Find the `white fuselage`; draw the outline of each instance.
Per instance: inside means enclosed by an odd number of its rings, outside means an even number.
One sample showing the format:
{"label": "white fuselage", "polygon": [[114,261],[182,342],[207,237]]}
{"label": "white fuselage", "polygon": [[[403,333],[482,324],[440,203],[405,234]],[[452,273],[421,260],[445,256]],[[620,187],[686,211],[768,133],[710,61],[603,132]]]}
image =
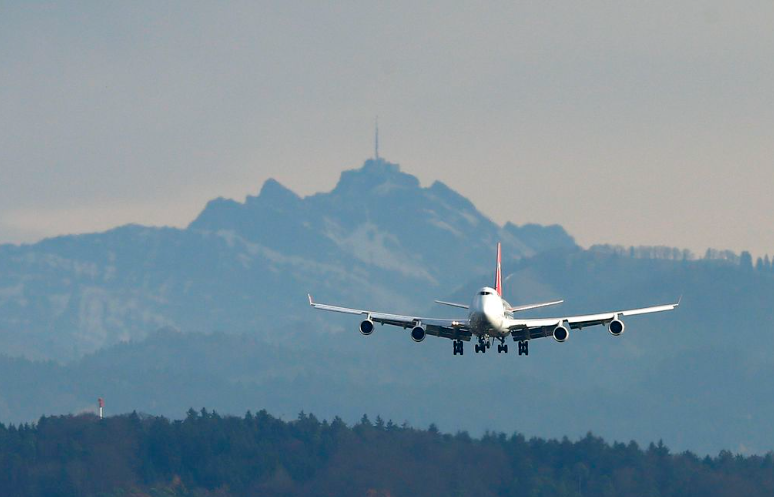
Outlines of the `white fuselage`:
{"label": "white fuselage", "polygon": [[485,287],[478,291],[474,297],[469,309],[469,315],[471,331],[474,335],[488,335],[494,337],[506,336],[510,332],[504,325],[507,318],[505,311],[506,307],[505,301],[498,294],[493,288]]}

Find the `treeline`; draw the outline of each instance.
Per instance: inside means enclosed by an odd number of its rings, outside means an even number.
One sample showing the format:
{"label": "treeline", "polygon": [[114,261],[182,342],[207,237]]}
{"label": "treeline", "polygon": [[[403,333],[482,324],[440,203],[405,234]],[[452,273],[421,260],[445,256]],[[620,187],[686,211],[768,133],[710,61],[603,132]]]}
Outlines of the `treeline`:
{"label": "treeline", "polygon": [[774,495],[774,458],[770,455],[745,457],[722,451],[717,457],[699,457],[690,453],[671,454],[661,443],[641,449],[635,442],[610,444],[590,434],[576,442],[491,433],[476,439],[465,433],[443,434],[434,426],[424,430],[364,416],[360,423],[350,427],[337,418],[330,422],[301,413],[296,421],[284,422],[263,411],[241,417],[223,416],[203,410],[190,410],[183,421],[132,414],[98,420],[94,415],[43,417],[35,425],[0,426],[0,487],[4,496],[236,496],[260,495],[309,496],[413,496],[436,495],[494,496],[741,496]]}
{"label": "treeline", "polygon": [[696,256],[693,252],[687,249],[680,249],[675,247],[663,246],[633,246],[627,247],[620,245],[601,244],[599,245],[592,245],[589,249],[589,251],[607,255],[627,256],[632,258],[641,259],[672,260],[679,261],[688,260],[695,260]]}
{"label": "treeline", "polygon": [[[690,250],[667,246],[633,246],[627,247],[619,245],[602,244],[590,246],[589,250],[600,254],[624,256],[639,259],[689,261],[697,260],[696,255]],[[774,262],[767,254],[762,257],[757,257],[754,264],[752,256],[747,250],[738,254],[733,251],[708,248],[701,260],[716,261],[724,261],[748,268],[754,268],[760,271],[774,272]]]}

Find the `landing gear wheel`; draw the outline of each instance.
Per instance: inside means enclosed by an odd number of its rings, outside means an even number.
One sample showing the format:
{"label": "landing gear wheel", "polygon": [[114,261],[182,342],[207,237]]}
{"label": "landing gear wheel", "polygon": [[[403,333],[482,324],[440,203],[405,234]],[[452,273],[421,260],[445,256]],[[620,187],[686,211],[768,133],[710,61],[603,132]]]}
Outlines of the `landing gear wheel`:
{"label": "landing gear wheel", "polygon": [[502,350],[502,345],[499,345],[499,343],[497,349],[498,353],[500,353],[504,350]]}
{"label": "landing gear wheel", "polygon": [[463,342],[460,340],[455,340],[453,343],[453,355],[463,355],[464,351],[463,346]]}
{"label": "landing gear wheel", "polygon": [[507,344],[503,344],[502,346],[503,352],[507,354],[508,352],[508,346]]}
{"label": "landing gear wheel", "polygon": [[525,340],[524,341],[520,341],[518,345],[518,352],[520,356],[523,355],[529,355],[529,342]]}
{"label": "landing gear wheel", "polygon": [[475,346],[475,353],[479,353],[480,351],[480,346],[481,345],[477,344]]}

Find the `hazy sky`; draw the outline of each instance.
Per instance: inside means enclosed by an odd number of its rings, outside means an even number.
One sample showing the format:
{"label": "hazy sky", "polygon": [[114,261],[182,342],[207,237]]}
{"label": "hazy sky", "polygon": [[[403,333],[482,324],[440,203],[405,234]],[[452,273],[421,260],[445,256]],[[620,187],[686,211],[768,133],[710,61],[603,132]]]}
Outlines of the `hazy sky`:
{"label": "hazy sky", "polygon": [[271,176],[302,195],[333,188],[342,170],[357,167],[372,154],[374,116],[380,116],[383,155],[428,185],[438,178],[466,196],[495,221],[561,223],[582,243],[668,244],[703,252],[707,246],[774,253],[774,2],[432,2],[140,2],[0,2],[0,242],[31,241],[54,234],[100,230],[125,223],[184,226],[215,196],[243,199]]}

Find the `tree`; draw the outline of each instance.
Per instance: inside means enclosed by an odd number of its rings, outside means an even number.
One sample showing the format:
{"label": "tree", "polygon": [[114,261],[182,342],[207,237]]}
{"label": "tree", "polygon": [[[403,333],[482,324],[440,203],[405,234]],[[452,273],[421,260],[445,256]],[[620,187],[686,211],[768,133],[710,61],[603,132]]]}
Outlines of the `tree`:
{"label": "tree", "polygon": [[3,497],[63,495],[165,495],[236,496],[259,495],[296,497],[324,489],[325,495],[350,496],[375,495],[545,495],[558,496],[601,495],[765,496],[774,495],[774,455],[744,457],[724,450],[718,456],[701,459],[689,452],[672,454],[662,441],[643,450],[635,442],[610,444],[590,434],[580,440],[549,440],[491,432],[475,440],[462,431],[455,436],[440,435],[434,423],[426,430],[417,429],[370,431],[368,417],[350,429],[337,417],[329,425],[310,414],[299,415],[299,420],[286,422],[263,411],[250,416],[236,417],[190,410],[186,421],[171,421],[161,417],[128,415],[106,418],[102,423],[94,415],[42,417],[38,422],[0,429],[0,485]]}
{"label": "tree", "polygon": [[747,251],[743,251],[740,255],[739,263],[740,267],[744,270],[752,270],[753,268],[752,262],[752,258],[751,254]]}

